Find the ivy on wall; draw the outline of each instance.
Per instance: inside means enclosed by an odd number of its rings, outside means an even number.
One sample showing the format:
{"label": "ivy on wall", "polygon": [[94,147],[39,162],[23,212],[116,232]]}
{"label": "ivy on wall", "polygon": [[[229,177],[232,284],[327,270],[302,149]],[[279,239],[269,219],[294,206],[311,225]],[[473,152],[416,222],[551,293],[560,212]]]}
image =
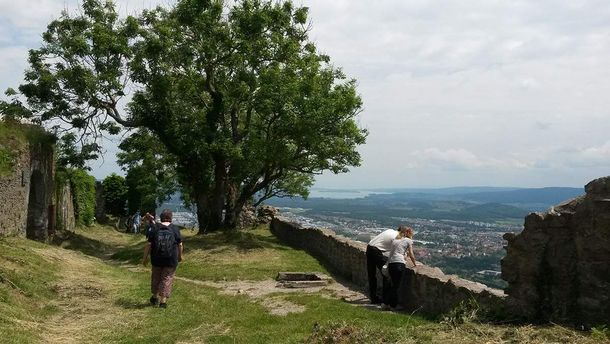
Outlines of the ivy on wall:
{"label": "ivy on wall", "polygon": [[77,225],[84,225],[88,226],[92,225],[94,220],[96,203],[95,178],[82,169],[62,169],[56,172],[56,186],[60,187],[69,181],[71,187],[73,198],[76,221]]}

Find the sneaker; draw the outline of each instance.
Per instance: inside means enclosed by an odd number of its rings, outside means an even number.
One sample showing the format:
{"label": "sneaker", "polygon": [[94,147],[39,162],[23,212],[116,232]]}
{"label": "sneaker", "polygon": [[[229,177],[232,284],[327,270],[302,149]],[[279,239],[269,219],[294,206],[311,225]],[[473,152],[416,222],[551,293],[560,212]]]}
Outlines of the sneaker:
{"label": "sneaker", "polygon": [[159,298],[157,298],[153,296],[154,297],[151,297],[149,301],[150,301],[150,304],[154,306],[157,305],[159,300],[157,299]]}
{"label": "sneaker", "polygon": [[167,308],[167,303],[160,303],[159,306],[159,308],[165,308],[163,309]]}

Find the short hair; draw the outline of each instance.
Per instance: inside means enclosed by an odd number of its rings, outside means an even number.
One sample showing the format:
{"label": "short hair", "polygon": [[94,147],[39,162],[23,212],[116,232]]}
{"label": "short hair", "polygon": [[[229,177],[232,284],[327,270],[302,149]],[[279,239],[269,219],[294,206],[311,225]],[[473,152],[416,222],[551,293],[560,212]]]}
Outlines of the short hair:
{"label": "short hair", "polygon": [[172,212],[170,209],[165,209],[161,212],[160,217],[161,222],[171,222],[173,213]]}

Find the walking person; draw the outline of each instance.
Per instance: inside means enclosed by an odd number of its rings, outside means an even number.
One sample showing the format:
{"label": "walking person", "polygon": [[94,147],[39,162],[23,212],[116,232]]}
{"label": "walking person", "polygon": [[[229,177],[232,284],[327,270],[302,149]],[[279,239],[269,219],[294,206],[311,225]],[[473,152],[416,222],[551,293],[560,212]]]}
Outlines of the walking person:
{"label": "walking person", "polygon": [[[151,305],[157,305],[161,308],[167,308],[167,300],[171,294],[175,272],[179,262],[182,261],[183,251],[183,246],[180,232],[178,228],[172,224],[172,212],[168,209],[164,209],[160,216],[160,223],[154,226],[144,250],[143,265],[147,266],[149,253],[152,267],[151,276],[151,289],[152,295],[150,299]],[[154,220],[151,215],[149,218],[154,224]]]}
{"label": "walking person", "polygon": [[140,213],[139,209],[133,216],[132,225],[133,233],[135,234],[139,233],[139,231],[141,224],[142,218],[140,214]]}
{"label": "walking person", "polygon": [[398,300],[398,290],[403,276],[406,276],[406,281],[408,285],[413,275],[413,270],[406,267],[406,261],[407,257],[411,260],[413,267],[417,266],[416,260],[413,253],[413,229],[406,226],[401,226],[395,239],[392,240],[391,249],[388,260],[388,269],[391,280],[391,286],[388,297],[388,304],[392,309],[397,310]]}
{"label": "walking person", "polygon": [[368,278],[370,299],[373,304],[387,303],[387,299],[390,281],[382,274],[382,296],[380,299],[377,293],[377,270],[381,271],[388,258],[392,242],[398,234],[398,231],[389,228],[371,239],[366,248],[367,268],[367,272]]}

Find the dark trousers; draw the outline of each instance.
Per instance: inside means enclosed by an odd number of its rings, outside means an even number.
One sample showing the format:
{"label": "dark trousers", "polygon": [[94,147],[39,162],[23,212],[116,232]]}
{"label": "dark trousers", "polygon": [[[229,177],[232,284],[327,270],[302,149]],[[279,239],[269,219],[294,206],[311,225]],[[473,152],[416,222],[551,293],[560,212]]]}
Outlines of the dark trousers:
{"label": "dark trousers", "polygon": [[383,277],[382,284],[382,299],[379,298],[377,292],[377,270],[381,271],[381,269],[387,260],[387,258],[383,255],[382,251],[375,247],[367,245],[366,253],[367,261],[367,272],[369,284],[369,291],[371,302],[376,303],[382,301],[387,304],[387,300],[389,288],[389,282],[385,276]]}
{"label": "dark trousers", "polygon": [[398,290],[400,286],[401,281],[408,287],[411,283],[411,278],[414,273],[412,269],[407,268],[404,263],[391,263],[387,265],[391,280],[391,286],[389,290],[388,296],[388,300],[387,304],[395,308],[398,304]]}

